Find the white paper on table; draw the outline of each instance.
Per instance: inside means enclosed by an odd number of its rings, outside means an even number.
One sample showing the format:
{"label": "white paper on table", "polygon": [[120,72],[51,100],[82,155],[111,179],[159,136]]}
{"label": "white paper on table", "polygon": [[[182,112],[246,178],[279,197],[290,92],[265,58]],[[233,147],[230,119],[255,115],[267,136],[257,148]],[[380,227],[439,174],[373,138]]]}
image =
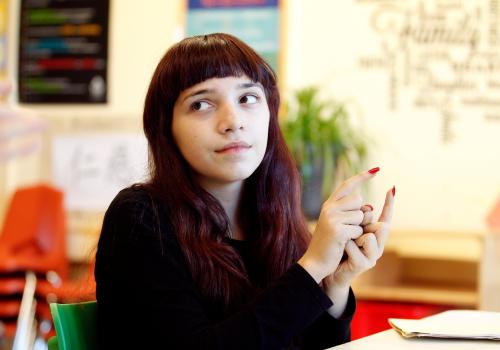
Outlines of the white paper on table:
{"label": "white paper on table", "polygon": [[500,312],[493,312],[470,310],[450,310],[439,314],[418,320],[390,318],[388,323],[399,333],[405,337],[422,337],[443,338],[466,339],[483,339],[500,340]]}

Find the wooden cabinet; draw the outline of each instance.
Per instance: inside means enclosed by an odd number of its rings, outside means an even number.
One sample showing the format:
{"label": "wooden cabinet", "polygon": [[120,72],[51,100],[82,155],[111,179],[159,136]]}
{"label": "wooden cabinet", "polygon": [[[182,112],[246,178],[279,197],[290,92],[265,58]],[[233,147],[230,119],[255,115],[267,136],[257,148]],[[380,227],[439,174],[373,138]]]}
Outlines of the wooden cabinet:
{"label": "wooden cabinet", "polygon": [[384,254],[375,267],[357,278],[353,284],[353,289],[359,299],[417,302],[448,305],[464,308],[475,308],[489,310],[500,310],[500,234],[493,234],[468,232],[404,231],[393,230],[386,246]]}

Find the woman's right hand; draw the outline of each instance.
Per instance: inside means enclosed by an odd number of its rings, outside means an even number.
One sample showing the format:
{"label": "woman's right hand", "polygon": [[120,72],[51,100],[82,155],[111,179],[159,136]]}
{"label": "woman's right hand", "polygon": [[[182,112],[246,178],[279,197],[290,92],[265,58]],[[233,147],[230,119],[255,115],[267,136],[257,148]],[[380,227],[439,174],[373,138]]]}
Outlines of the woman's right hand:
{"label": "woman's right hand", "polygon": [[363,222],[364,214],[361,208],[364,204],[361,196],[355,192],[364,182],[373,178],[380,168],[374,168],[349,178],[343,182],[339,188],[334,192],[323,205],[315,230],[308,248],[302,257],[298,262],[318,283],[325,277],[335,271],[339,264],[343,255],[347,241],[356,239],[363,234],[363,228],[360,224]]}

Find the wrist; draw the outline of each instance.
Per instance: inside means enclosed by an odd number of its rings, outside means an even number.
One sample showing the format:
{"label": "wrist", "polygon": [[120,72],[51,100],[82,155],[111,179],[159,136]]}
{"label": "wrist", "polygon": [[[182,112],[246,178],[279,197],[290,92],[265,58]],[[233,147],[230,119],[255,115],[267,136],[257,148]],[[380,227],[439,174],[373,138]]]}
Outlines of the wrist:
{"label": "wrist", "polygon": [[334,286],[330,287],[325,291],[328,296],[331,300],[333,304],[327,311],[331,316],[338,319],[344,314],[348,302],[350,286],[339,288],[341,287]]}
{"label": "wrist", "polygon": [[334,290],[349,290],[351,285],[352,280],[345,275],[347,274],[338,273],[338,271],[337,271],[328,275],[323,281],[324,285],[329,289]]}
{"label": "wrist", "polygon": [[326,284],[326,288],[325,293],[332,298],[337,298],[335,297],[340,296],[349,295],[350,285],[342,285],[330,284]]}
{"label": "wrist", "polygon": [[[343,282],[342,283],[340,282],[329,280],[326,284],[329,290],[348,291],[350,288],[350,284],[348,281],[347,283]],[[325,281],[329,279],[327,278],[326,278]]]}
{"label": "wrist", "polygon": [[305,254],[302,258],[297,261],[297,262],[318,284],[326,277],[326,274],[324,274],[323,269],[316,263],[311,259],[309,259]]}

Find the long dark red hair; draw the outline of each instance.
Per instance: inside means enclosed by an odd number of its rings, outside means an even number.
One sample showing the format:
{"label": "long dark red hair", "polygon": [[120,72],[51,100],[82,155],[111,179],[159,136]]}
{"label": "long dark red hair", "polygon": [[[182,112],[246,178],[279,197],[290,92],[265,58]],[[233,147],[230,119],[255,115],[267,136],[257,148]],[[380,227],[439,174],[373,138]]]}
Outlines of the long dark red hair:
{"label": "long dark red hair", "polygon": [[285,143],[279,127],[278,114],[280,100],[275,75],[270,66],[250,47],[231,35],[220,33],[187,38],[170,48],[161,60],[153,75],[146,98],[143,117],[144,131],[149,142],[150,162],[150,181],[145,185],[167,206],[171,221],[194,280],[203,295],[228,305],[240,298],[251,283],[240,256],[225,240],[229,231],[229,221],[221,204],[198,184],[189,165],[182,156],[172,137],[173,106],[183,90],[211,78],[246,75],[254,82],[261,83],[264,88],[270,113],[267,149],[262,162],[253,174],[245,181],[238,213],[238,222],[252,250],[252,256],[257,267],[253,282],[263,286],[286,271],[304,252],[310,238],[300,204],[300,183],[297,170]]}

